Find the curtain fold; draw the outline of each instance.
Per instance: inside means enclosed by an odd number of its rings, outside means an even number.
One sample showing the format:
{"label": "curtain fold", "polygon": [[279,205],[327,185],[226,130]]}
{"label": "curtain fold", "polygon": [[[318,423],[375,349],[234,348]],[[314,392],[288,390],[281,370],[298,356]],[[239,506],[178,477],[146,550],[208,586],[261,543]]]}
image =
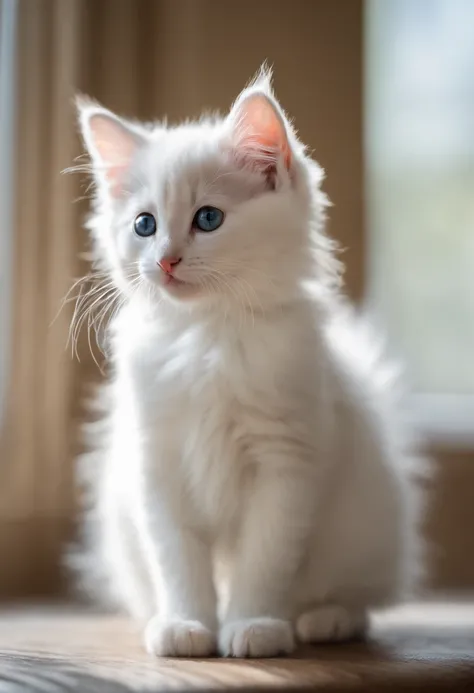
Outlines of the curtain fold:
{"label": "curtain fold", "polygon": [[22,592],[35,582],[50,581],[53,562],[51,549],[58,543],[59,519],[70,513],[72,494],[70,457],[71,447],[70,386],[75,366],[64,349],[71,309],[68,305],[54,320],[77,266],[78,236],[78,210],[71,204],[78,191],[78,183],[60,174],[77,154],[78,146],[73,124],[72,98],[80,67],[81,0],[20,0],[18,4],[16,138],[14,143],[16,158],[14,224],[10,231],[14,237],[13,286],[10,362],[7,385],[8,405],[2,432],[2,465],[0,521],[0,548],[2,559],[0,574],[0,592]]}

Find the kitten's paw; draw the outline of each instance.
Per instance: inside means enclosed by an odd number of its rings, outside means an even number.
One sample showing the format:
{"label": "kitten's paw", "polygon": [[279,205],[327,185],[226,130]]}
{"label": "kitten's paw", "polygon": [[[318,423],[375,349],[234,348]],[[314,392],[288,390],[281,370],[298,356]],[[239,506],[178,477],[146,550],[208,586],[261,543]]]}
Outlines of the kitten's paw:
{"label": "kitten's paw", "polygon": [[156,616],[149,621],[145,631],[145,645],[148,653],[158,656],[167,657],[205,657],[215,654],[217,649],[216,636],[200,622],[183,620],[163,620]]}
{"label": "kitten's paw", "polygon": [[265,617],[230,622],[222,628],[219,638],[219,651],[223,656],[240,658],[247,657],[272,657],[289,654],[294,650],[295,644],[293,632],[291,624],[287,621]]}
{"label": "kitten's paw", "polygon": [[351,611],[336,605],[326,605],[302,614],[298,619],[296,625],[296,635],[301,642],[312,643],[332,642],[349,640],[363,636],[368,626],[368,619],[366,611],[362,610],[356,611]]}

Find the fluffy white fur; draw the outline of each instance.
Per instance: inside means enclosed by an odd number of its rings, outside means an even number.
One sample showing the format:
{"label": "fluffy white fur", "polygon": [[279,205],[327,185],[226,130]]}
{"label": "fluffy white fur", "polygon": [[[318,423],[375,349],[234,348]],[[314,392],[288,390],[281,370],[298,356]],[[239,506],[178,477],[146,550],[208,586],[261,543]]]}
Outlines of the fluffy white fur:
{"label": "fluffy white fur", "polygon": [[[98,261],[120,293],[122,304],[110,327],[111,380],[101,401],[105,409],[86,469],[91,501],[86,523],[88,550],[82,563],[84,577],[100,576],[106,596],[144,622],[147,650],[162,656],[272,656],[293,651],[296,641],[338,641],[364,632],[368,609],[387,606],[407,596],[418,578],[421,554],[417,526],[420,504],[415,476],[418,466],[411,442],[399,419],[393,381],[338,291],[338,264],[323,230],[325,199],[320,190],[322,170],[309,158],[273,95],[268,74],[263,74],[241,94],[226,118],[205,119],[173,127],[128,123],[92,102],[80,102],[80,123],[96,183],[95,209],[89,223]],[[202,205],[214,205],[225,213],[224,225],[210,234],[191,229],[193,215]],[[133,230],[135,216],[145,211],[156,215],[159,230],[152,238],[138,238]],[[156,263],[163,255],[182,258],[171,282]]]}

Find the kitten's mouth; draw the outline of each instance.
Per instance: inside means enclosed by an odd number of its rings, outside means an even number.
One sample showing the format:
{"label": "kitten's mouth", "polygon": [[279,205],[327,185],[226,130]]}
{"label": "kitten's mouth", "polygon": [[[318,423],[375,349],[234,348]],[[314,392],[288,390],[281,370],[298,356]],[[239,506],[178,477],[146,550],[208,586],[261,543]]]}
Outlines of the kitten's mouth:
{"label": "kitten's mouth", "polygon": [[176,298],[183,299],[194,296],[196,293],[197,288],[195,284],[190,283],[169,274],[167,274],[163,277],[162,284],[163,289]]}
{"label": "kitten's mouth", "polygon": [[187,283],[169,274],[165,274],[163,281],[164,286],[177,286],[186,284]]}

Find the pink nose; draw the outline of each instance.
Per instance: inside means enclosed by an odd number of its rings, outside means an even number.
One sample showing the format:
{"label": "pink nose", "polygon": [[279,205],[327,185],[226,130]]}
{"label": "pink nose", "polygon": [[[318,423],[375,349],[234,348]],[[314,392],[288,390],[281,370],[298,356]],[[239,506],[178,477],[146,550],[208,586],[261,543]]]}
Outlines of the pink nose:
{"label": "pink nose", "polygon": [[181,258],[169,257],[164,257],[157,261],[157,263],[163,271],[167,274],[172,274],[176,266],[181,262]]}

